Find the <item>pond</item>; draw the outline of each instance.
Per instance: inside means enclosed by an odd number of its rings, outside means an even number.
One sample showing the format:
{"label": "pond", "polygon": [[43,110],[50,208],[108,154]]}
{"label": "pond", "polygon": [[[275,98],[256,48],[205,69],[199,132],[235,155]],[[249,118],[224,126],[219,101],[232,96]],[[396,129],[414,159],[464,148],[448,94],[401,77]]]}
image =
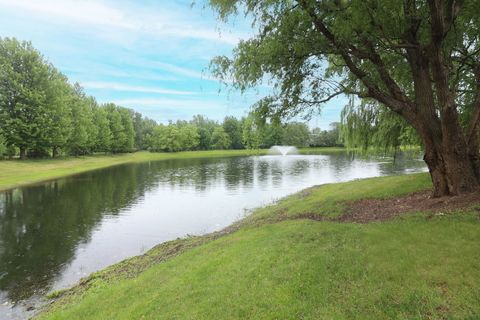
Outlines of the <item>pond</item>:
{"label": "pond", "polygon": [[398,157],[394,164],[391,158],[358,158],[346,153],[329,155],[260,156],[204,159],[172,160],[121,165],[35,185],[9,190],[0,194],[0,319],[13,319],[24,316],[25,309],[35,304],[42,295],[49,291],[67,287],[93,272],[132,256],[141,254],[159,243],[185,236],[202,234],[221,229],[244,216],[253,208],[268,204],[284,196],[314,185],[377,176],[425,171],[424,162],[415,157]]}

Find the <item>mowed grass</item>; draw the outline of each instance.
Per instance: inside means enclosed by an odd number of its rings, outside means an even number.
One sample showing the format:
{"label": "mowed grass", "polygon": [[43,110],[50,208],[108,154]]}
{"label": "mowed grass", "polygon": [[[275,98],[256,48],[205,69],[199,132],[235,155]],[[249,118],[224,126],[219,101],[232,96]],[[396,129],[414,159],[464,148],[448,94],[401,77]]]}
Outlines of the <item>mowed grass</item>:
{"label": "mowed grass", "polygon": [[[329,217],[340,215],[346,200],[393,197],[429,187],[428,177],[425,173],[406,176],[384,177],[316,187],[287,198],[274,205],[259,209],[232,228],[233,232],[224,236],[206,236],[174,241],[169,245],[159,246],[144,256],[135,258],[95,274],[83,284],[66,293],[45,312],[39,315],[39,319],[450,319],[478,319],[480,315],[480,220],[478,210],[472,209],[439,215],[412,213],[387,222],[362,224],[296,219],[295,213],[305,211]],[[180,248],[183,242],[188,248],[172,255],[172,248]],[[156,256],[160,262],[141,266],[146,261],[154,261]]]}
{"label": "mowed grass", "polygon": [[[18,186],[54,179],[70,175],[126,163],[152,161],[171,159],[177,159],[200,158],[263,155],[269,152],[265,149],[259,150],[220,150],[198,151],[167,153],[154,153],[143,151],[134,153],[120,154],[113,155],[113,154],[51,159],[25,160],[0,160],[0,191]],[[305,154],[329,154],[345,151],[343,148],[304,148],[299,151]]]}

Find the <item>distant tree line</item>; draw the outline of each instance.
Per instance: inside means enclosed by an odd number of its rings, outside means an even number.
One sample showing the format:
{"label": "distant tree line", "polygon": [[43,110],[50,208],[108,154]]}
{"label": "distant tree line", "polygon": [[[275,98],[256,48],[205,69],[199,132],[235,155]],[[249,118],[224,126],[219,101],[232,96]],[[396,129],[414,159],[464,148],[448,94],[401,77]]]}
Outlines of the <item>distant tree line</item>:
{"label": "distant tree line", "polygon": [[330,130],[310,129],[305,123],[297,122],[292,122],[285,124],[258,124],[254,115],[249,115],[240,119],[231,116],[227,117],[220,123],[197,114],[192,120],[172,122],[167,125],[158,124],[153,130],[152,134],[147,137],[147,150],[169,152],[195,150],[228,149],[251,149],[268,148],[274,145],[293,145],[299,147],[315,147],[340,146],[338,125],[333,123]]}
{"label": "distant tree line", "polygon": [[0,157],[9,157],[18,156],[22,159],[40,157],[56,157],[60,155],[86,155],[99,152],[118,153],[142,150],[169,152],[192,150],[260,148],[266,148],[276,144],[302,146],[331,146],[338,145],[338,126],[334,125],[330,131],[310,130],[306,124],[299,122],[293,122],[285,124],[259,124],[253,114],[241,119],[226,117],[222,123],[217,122],[200,115],[194,116],[192,120],[172,122],[167,125],[159,124],[153,120],[144,117],[139,113],[112,103],[100,104],[92,97],[86,95],[78,83],[72,84],[28,42],[22,42],[9,38],[0,38]]}

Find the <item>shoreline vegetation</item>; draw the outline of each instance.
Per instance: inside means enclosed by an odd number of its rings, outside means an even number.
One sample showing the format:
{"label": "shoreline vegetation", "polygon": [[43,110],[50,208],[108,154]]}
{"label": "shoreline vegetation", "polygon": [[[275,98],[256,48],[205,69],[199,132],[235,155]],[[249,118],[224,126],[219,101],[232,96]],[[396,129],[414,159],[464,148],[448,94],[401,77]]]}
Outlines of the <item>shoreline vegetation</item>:
{"label": "shoreline vegetation", "polygon": [[[58,158],[54,159],[16,160],[0,160],[0,191],[60,178],[90,171],[128,163],[155,161],[174,159],[201,158],[261,155],[267,154],[268,150],[266,149],[253,150],[243,149],[241,150],[223,150],[191,151],[166,153],[161,153],[142,151],[133,153],[111,154],[102,154],[85,156]],[[326,154],[346,151],[346,149],[337,147],[323,147],[318,148],[309,148],[299,149],[301,154]]]}
{"label": "shoreline vegetation", "polygon": [[[141,256],[134,257],[90,275],[71,289],[50,294],[52,301],[37,315],[36,319],[178,319],[232,319],[299,318],[308,319],[331,318],[397,318],[420,319],[471,318],[480,315],[479,259],[480,243],[479,197],[456,200],[431,198],[428,194],[432,187],[427,173],[365,179],[312,187],[282,199],[274,204],[257,209],[242,220],[221,231],[201,236],[193,236],[160,244]],[[424,203],[420,211],[404,206],[410,199]],[[395,211],[395,215],[374,215],[371,206],[384,213]],[[355,211],[363,214],[358,218]]]}

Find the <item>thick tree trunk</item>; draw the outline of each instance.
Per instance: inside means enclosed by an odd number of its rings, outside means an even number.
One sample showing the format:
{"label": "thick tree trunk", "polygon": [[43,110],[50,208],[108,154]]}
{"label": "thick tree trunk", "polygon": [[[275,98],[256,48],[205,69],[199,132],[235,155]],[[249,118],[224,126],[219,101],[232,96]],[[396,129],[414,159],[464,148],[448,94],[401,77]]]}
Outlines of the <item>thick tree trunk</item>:
{"label": "thick tree trunk", "polygon": [[20,159],[24,160],[25,158],[26,160],[27,155],[26,148],[22,147],[20,147]]}
{"label": "thick tree trunk", "polygon": [[474,173],[478,181],[480,182],[480,141],[477,130],[475,130],[471,137],[468,145],[469,147],[469,158],[473,167]]}
{"label": "thick tree trunk", "polygon": [[449,186],[449,190],[452,195],[455,195],[476,190],[480,186],[475,173],[474,164],[469,156],[468,146],[462,128],[460,127],[455,108],[446,108],[442,117],[443,149],[443,153]]}
{"label": "thick tree trunk", "polygon": [[59,152],[59,148],[57,147],[53,147],[52,152],[52,158],[56,158],[57,157]]}
{"label": "thick tree trunk", "polygon": [[425,151],[424,160],[427,164],[432,181],[433,187],[433,196],[436,197],[444,196],[449,194],[448,182],[447,181],[447,176],[444,163],[441,157],[435,148],[431,146],[425,145]]}
{"label": "thick tree trunk", "polygon": [[[432,140],[422,136],[425,148],[425,152],[424,159],[428,167],[431,177],[433,185],[433,196],[436,197],[452,195],[457,195],[478,190],[479,186],[479,177],[476,173],[476,167],[478,163],[478,152],[470,152],[465,142],[461,140],[456,140],[449,137],[443,137],[441,145],[432,142]],[[474,153],[476,156],[472,156]]]}

